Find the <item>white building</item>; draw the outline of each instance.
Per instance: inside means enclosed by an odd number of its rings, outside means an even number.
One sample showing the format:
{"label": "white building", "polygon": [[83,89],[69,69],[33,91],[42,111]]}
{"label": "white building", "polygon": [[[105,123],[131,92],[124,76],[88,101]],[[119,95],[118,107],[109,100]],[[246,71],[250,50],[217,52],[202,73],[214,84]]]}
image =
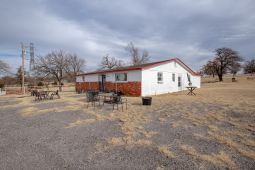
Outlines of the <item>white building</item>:
{"label": "white building", "polygon": [[189,86],[189,79],[193,86],[200,88],[200,76],[193,71],[179,59],[173,59],[134,66],[123,67],[114,69],[86,73],[77,75],[76,80],[76,91],[83,90],[114,91],[119,91],[126,95],[133,96],[149,96],[186,90],[186,87]]}

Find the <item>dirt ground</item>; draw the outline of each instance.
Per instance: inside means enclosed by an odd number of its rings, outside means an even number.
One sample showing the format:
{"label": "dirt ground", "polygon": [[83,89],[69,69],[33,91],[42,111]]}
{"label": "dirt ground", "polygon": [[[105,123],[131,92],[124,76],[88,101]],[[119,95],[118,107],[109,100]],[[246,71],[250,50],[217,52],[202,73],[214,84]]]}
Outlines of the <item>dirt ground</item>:
{"label": "dirt ground", "polygon": [[61,99],[45,101],[34,101],[34,97],[0,96],[0,169],[7,169],[136,169],[254,169],[255,165],[255,79],[248,80],[244,77],[238,77],[236,82],[232,82],[228,79],[221,83],[203,83],[201,89],[196,90],[196,96],[186,96],[187,91],[157,96],[153,96],[152,106],[141,106],[141,98],[128,98],[128,109],[123,111],[112,110],[112,106],[107,104],[103,107],[87,107],[84,94],[76,94],[70,91],[61,93]]}

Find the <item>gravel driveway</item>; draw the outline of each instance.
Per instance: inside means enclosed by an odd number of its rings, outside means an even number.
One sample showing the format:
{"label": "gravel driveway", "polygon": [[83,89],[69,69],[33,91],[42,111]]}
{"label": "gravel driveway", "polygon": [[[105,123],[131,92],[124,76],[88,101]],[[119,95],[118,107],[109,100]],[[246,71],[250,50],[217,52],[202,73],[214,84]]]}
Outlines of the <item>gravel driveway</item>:
{"label": "gravel driveway", "polygon": [[153,97],[153,105],[149,107],[140,106],[140,98],[128,98],[129,103],[127,111],[113,111],[110,105],[95,108],[91,107],[87,108],[84,101],[85,96],[72,93],[62,94],[62,98],[49,101],[35,102],[32,97],[19,98],[15,97],[0,97],[0,169],[133,169],[239,169],[254,169],[255,165],[254,126],[254,103],[246,101],[246,110],[225,103],[209,102],[202,88],[196,97],[187,96],[183,93],[171,94]]}

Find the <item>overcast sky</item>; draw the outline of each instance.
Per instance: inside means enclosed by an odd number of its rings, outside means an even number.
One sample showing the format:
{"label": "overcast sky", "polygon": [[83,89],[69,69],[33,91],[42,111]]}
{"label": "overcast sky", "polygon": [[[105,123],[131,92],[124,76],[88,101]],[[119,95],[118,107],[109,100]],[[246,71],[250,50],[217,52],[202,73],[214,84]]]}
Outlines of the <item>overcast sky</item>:
{"label": "overcast sky", "polygon": [[247,60],[255,57],[255,0],[86,0],[0,0],[0,58],[10,64],[14,70],[21,64],[20,51],[20,42],[27,44],[33,42],[36,48],[35,55],[44,55],[52,50],[62,49],[68,52],[75,53],[86,60],[87,64],[86,70],[96,69],[102,57],[107,54],[111,56],[128,61],[129,57],[124,48],[131,40],[138,48],[145,49],[149,52],[152,61],[158,61],[178,57],[195,70],[199,70],[206,61],[214,56],[214,49],[221,47],[229,47],[237,51]]}

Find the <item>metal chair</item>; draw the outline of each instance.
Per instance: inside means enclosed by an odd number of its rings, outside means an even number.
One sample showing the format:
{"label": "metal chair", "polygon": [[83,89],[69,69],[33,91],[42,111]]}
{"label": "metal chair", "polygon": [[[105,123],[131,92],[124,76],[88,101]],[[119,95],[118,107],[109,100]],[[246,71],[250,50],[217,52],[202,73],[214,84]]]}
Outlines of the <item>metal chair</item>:
{"label": "metal chair", "polygon": [[86,96],[87,101],[88,105],[87,103],[87,109],[89,107],[89,103],[91,103],[94,108],[96,106],[96,102],[98,102],[100,106],[100,95],[99,97],[98,92],[92,91],[87,91]]}
{"label": "metal chair", "polygon": [[59,97],[57,98],[60,99],[59,91],[57,89],[55,92],[51,93],[50,98],[52,101],[55,95]]}
{"label": "metal chair", "polygon": [[122,112],[123,110],[123,104],[126,104],[126,111],[127,109],[127,99],[125,98],[121,98],[123,97],[119,94],[115,94],[114,96],[113,94],[113,98],[112,102],[113,106],[113,111],[115,109],[115,105],[117,105],[117,111],[118,109],[118,105],[121,104],[122,108]]}
{"label": "metal chair", "polygon": [[35,101],[37,101],[38,99],[38,101],[42,100],[42,96],[40,92],[37,90],[34,92],[35,97]]}

